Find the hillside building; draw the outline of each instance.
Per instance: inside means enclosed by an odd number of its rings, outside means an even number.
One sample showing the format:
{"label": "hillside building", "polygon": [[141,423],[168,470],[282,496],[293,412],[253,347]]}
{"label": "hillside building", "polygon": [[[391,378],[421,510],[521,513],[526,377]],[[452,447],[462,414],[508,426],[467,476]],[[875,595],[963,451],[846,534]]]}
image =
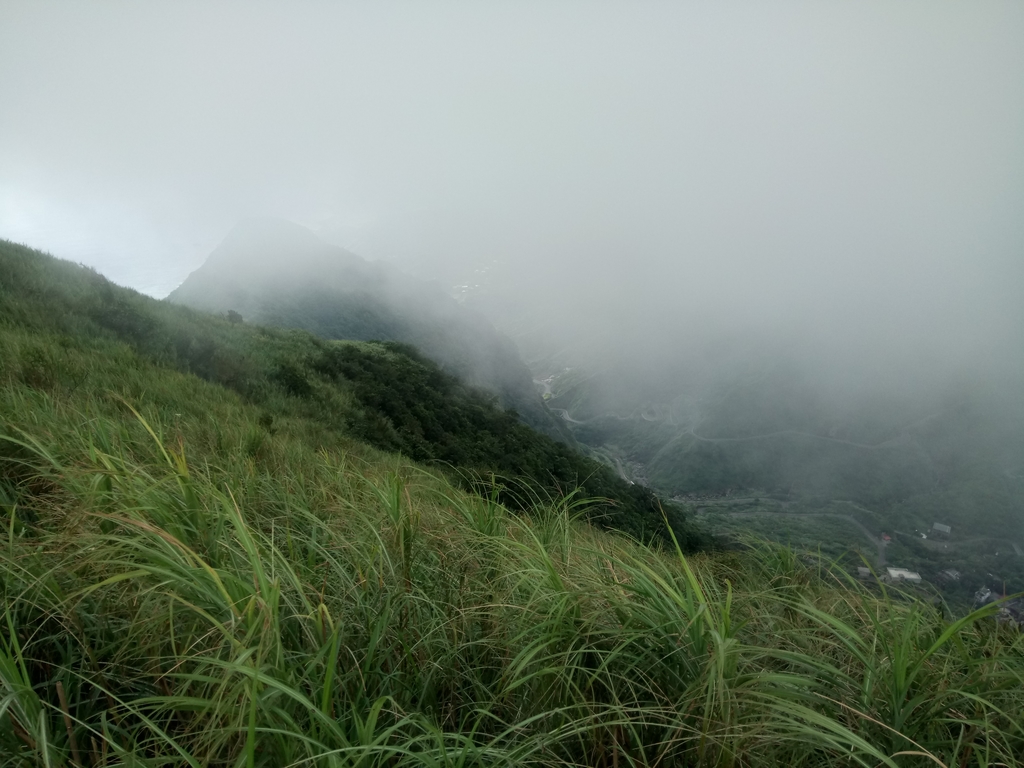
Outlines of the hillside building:
{"label": "hillside building", "polygon": [[922,581],[920,574],[903,568],[886,567],[887,577],[887,581],[894,583],[898,582],[919,583]]}

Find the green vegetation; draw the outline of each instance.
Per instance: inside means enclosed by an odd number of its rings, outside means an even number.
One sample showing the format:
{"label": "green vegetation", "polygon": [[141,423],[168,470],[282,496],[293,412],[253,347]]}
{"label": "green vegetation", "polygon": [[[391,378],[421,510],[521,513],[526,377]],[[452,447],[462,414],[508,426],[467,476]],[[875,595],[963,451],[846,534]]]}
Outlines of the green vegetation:
{"label": "green vegetation", "polygon": [[210,255],[205,263],[168,297],[170,301],[213,313],[230,313],[247,321],[274,327],[304,329],[325,340],[390,340],[414,345],[421,353],[461,379],[496,394],[504,407],[515,409],[526,423],[552,437],[573,442],[564,427],[548,412],[534,388],[530,373],[510,339],[496,331],[485,317],[462,306],[433,284],[415,279],[382,263],[372,263],[323,241],[308,229],[287,221],[263,218],[242,221]]}
{"label": "green vegetation", "polygon": [[[603,372],[587,376],[577,371],[554,383],[557,394],[550,405],[567,409],[577,422],[569,425],[580,444],[619,457],[660,494],[686,498],[771,495],[793,512],[852,515],[878,536],[884,531],[896,538],[889,563],[915,569],[928,579],[951,568],[963,574],[961,583],[937,582],[949,596],[964,597],[985,584],[994,590],[1024,591],[1024,559],[1011,547],[1015,542],[1024,552],[1024,422],[1019,379],[977,371],[968,383],[941,382],[899,394],[885,382],[870,382],[855,394],[832,381],[816,381],[790,359],[767,360],[748,350],[743,365],[708,364],[708,371],[649,372],[645,381],[636,370]],[[788,521],[778,537],[765,522],[740,518],[716,521],[715,530],[738,530],[748,523],[779,541],[818,545],[833,553],[847,540],[838,522],[811,517]],[[920,538],[937,522],[952,527],[951,537],[940,536],[942,548]]]}
{"label": "green vegetation", "polygon": [[909,596],[867,590],[830,563],[766,545],[739,553],[687,555],[675,547],[654,548],[583,522],[592,501],[573,493],[539,500],[522,512],[453,484],[446,469],[368,446],[354,431],[380,429],[409,455],[441,444],[463,412],[419,412],[400,381],[374,384],[377,372],[398,370],[441,394],[458,385],[398,347],[325,344],[303,333],[260,330],[154,302],[115,287],[86,271],[6,243],[0,246],[0,584],[5,612],[0,627],[0,765],[97,766],[767,766],[1017,766],[1024,751],[1024,641],[1018,630],[991,620],[996,606],[956,620]]}
{"label": "green vegetation", "polygon": [[583,499],[612,499],[616,502],[591,519],[644,540],[660,535],[664,529],[663,514],[669,515],[675,535],[688,550],[698,545],[700,535],[686,526],[678,510],[671,505],[663,506],[647,488],[626,483],[605,465],[583,457],[565,445],[538,434],[520,422],[514,412],[500,410],[480,393],[466,388],[454,377],[447,375],[408,346],[391,342],[382,344],[346,344],[326,346],[309,364],[312,371],[349,386],[359,403],[376,417],[354,425],[353,434],[377,447],[399,451],[419,461],[439,460],[453,466],[476,469],[478,478],[489,472],[515,480],[512,487],[499,494],[501,502],[523,508],[534,504],[538,490],[543,497],[558,497],[575,488]]}
{"label": "green vegetation", "polygon": [[[102,276],[8,243],[0,247],[0,268],[4,273],[0,312],[14,333],[28,334],[7,359],[19,362],[27,381],[42,388],[76,389],[85,374],[71,363],[74,349],[88,349],[91,356],[116,355],[124,343],[140,358],[167,370],[185,371],[235,390],[246,403],[261,408],[262,435],[269,437],[283,417],[310,421],[318,432],[331,431],[424,461],[448,464],[464,483],[477,484],[496,476],[507,486],[498,492],[503,503],[529,504],[534,496],[555,497],[577,487],[582,498],[607,502],[589,507],[588,515],[595,521],[645,539],[665,536],[664,513],[686,549],[695,548],[701,541],[671,504],[663,510],[652,492],[623,481],[610,468],[520,423],[514,414],[498,408],[492,397],[462,384],[408,346],[392,343],[328,343],[306,332],[263,328],[218,318],[154,300],[109,283]],[[117,370],[113,367],[99,386],[118,390]]]}
{"label": "green vegetation", "polygon": [[723,506],[707,507],[697,518],[701,524],[717,534],[742,539],[746,534],[781,542],[787,546],[798,551],[819,551],[831,560],[845,559],[849,566],[863,565],[865,559],[870,565],[875,566],[877,547],[870,542],[854,524],[841,518],[819,517],[809,514],[780,514],[768,507],[742,507],[742,511],[733,513],[734,508]]}

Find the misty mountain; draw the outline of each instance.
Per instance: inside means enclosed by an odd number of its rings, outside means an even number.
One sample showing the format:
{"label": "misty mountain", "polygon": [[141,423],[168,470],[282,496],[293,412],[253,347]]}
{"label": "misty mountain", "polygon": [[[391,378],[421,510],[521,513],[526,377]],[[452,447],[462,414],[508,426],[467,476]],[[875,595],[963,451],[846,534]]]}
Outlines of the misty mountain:
{"label": "misty mountain", "polygon": [[[465,384],[406,344],[326,341],[304,331],[239,323],[145,296],[113,284],[94,271],[0,239],[0,384],[14,377],[55,400],[72,395],[88,380],[102,391],[137,401],[147,395],[131,383],[132,371],[143,370],[156,377],[173,372],[189,374],[230,391],[239,401],[259,411],[258,423],[237,452],[258,456],[278,433],[296,430],[313,445],[340,440],[402,455],[432,467],[471,490],[482,490],[512,508],[526,510],[574,490],[595,524],[623,531],[640,540],[667,539],[665,521],[670,520],[677,540],[691,548],[702,541],[672,504],[663,504],[649,489],[627,482],[612,469],[582,454],[574,447],[539,433],[493,402],[494,397]],[[90,348],[95,370],[87,371],[68,365],[66,349]],[[0,501],[4,491],[4,457],[0,441]],[[94,383],[98,372],[109,379],[105,388]],[[174,397],[191,397],[180,383]],[[7,414],[0,411],[0,433]]]}
{"label": "misty mountain", "polygon": [[[831,560],[772,547],[691,557],[593,529],[577,516],[645,538],[671,525],[682,548],[700,542],[686,522],[644,489],[532,430],[401,344],[323,340],[309,333],[230,321],[118,287],[87,268],[0,240],[0,504],[6,529],[0,565],[6,625],[0,634],[1,754],[5,765],[98,765],[107,751],[133,764],[235,766],[273,767],[353,755],[365,765],[464,765],[593,766],[633,764],[718,768],[753,753],[768,766],[933,765],[889,759],[896,738],[947,757],[946,765],[1021,765],[1021,600],[992,603],[998,584],[980,593],[988,606],[973,613],[937,611],[924,588],[854,586]],[[526,472],[539,493],[508,496],[489,482],[488,469]],[[470,478],[438,460],[478,471]]]}
{"label": "misty mountain", "polygon": [[[859,375],[832,359],[816,358],[806,350],[788,354],[778,345],[735,345],[728,351],[720,344],[705,353],[622,364],[625,356],[590,365],[537,367],[550,390],[548,405],[565,419],[580,443],[619,462],[634,480],[725,519],[735,514],[736,526],[746,525],[753,513],[742,500],[763,502],[755,511],[785,513],[791,523],[801,513],[808,543],[834,544],[836,517],[853,517],[876,539],[889,534],[888,560],[933,575],[952,569],[977,580],[995,572],[1012,584],[1024,584],[1024,407],[1020,379],[1013,368],[907,370],[881,363]],[[933,524],[952,526],[952,532],[933,542]],[[861,547],[873,558],[871,543],[862,536],[846,544]]]}
{"label": "misty mountain", "polygon": [[1021,464],[1024,429],[1020,404],[1001,383],[950,382],[931,391],[920,390],[909,396],[888,390],[837,392],[793,360],[753,358],[745,368],[702,369],[659,379],[656,362],[647,367],[644,382],[626,372],[605,369],[573,382],[569,376],[548,403],[568,415],[579,438],[594,441],[627,439],[632,455],[649,469],[651,480],[677,493],[722,492],[729,488],[749,488],[817,495],[843,495],[881,504],[932,490],[989,467],[995,475],[1012,475]]}
{"label": "misty mountain", "polygon": [[513,342],[494,328],[485,317],[458,304],[436,284],[415,279],[383,263],[367,261],[339,247],[327,244],[303,226],[277,219],[259,218],[241,221],[209,256],[205,263],[168,296],[169,301],[214,313],[237,312],[247,321],[265,325],[307,330],[325,339],[395,341],[413,345],[447,371],[498,396],[501,406],[515,410],[528,425],[564,440],[568,434],[543,404]]}

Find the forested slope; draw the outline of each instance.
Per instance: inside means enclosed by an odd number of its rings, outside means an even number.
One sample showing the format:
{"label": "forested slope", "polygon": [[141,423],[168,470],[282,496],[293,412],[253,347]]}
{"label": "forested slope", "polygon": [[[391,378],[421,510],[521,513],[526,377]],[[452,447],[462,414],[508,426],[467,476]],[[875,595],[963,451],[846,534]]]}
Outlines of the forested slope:
{"label": "forested slope", "polygon": [[[188,372],[231,389],[264,412],[262,431],[270,436],[281,416],[304,419],[347,438],[362,440],[382,450],[400,451],[418,461],[442,465],[468,484],[495,479],[505,502],[527,504],[534,494],[553,498],[578,488],[581,499],[600,500],[588,508],[596,523],[616,528],[643,539],[665,537],[663,509],[651,492],[623,481],[611,469],[524,425],[486,393],[464,384],[410,347],[397,344],[327,342],[303,331],[251,326],[158,301],[114,285],[94,272],[6,242],[0,246],[0,315],[9,326],[38,335],[6,363],[28,380],[59,387],[74,386],[76,373],[63,368],[68,350],[82,344],[127,344],[142,364],[151,363],[167,369]],[[685,546],[695,546],[699,538],[687,527],[679,510],[666,504],[664,512]]]}
{"label": "forested slope", "polygon": [[389,340],[411,344],[451,374],[497,395],[504,407],[516,410],[525,422],[549,435],[572,442],[562,425],[547,411],[512,340],[497,331],[485,317],[460,305],[433,283],[417,280],[384,263],[370,262],[319,239],[314,233],[292,222],[266,218],[241,221],[198,268],[168,297],[170,301],[213,313],[239,312],[247,321],[268,326],[305,329],[326,340]]}

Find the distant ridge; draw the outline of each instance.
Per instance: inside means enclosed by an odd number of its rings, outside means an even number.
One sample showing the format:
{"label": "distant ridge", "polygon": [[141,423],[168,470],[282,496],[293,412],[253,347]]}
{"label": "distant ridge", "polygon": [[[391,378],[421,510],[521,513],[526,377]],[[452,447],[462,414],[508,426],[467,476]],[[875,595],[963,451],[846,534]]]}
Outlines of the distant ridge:
{"label": "distant ridge", "polygon": [[304,329],[328,339],[397,341],[414,345],[449,372],[496,395],[504,407],[514,409],[526,423],[550,435],[572,442],[564,426],[549,412],[532,383],[532,377],[512,340],[497,331],[484,316],[465,308],[433,284],[413,278],[388,265],[369,262],[354,254],[320,240],[312,231],[292,222],[271,218],[254,218],[241,221],[210,254],[205,263],[168,296],[169,301],[205,311],[241,313],[244,320],[266,325]]}

